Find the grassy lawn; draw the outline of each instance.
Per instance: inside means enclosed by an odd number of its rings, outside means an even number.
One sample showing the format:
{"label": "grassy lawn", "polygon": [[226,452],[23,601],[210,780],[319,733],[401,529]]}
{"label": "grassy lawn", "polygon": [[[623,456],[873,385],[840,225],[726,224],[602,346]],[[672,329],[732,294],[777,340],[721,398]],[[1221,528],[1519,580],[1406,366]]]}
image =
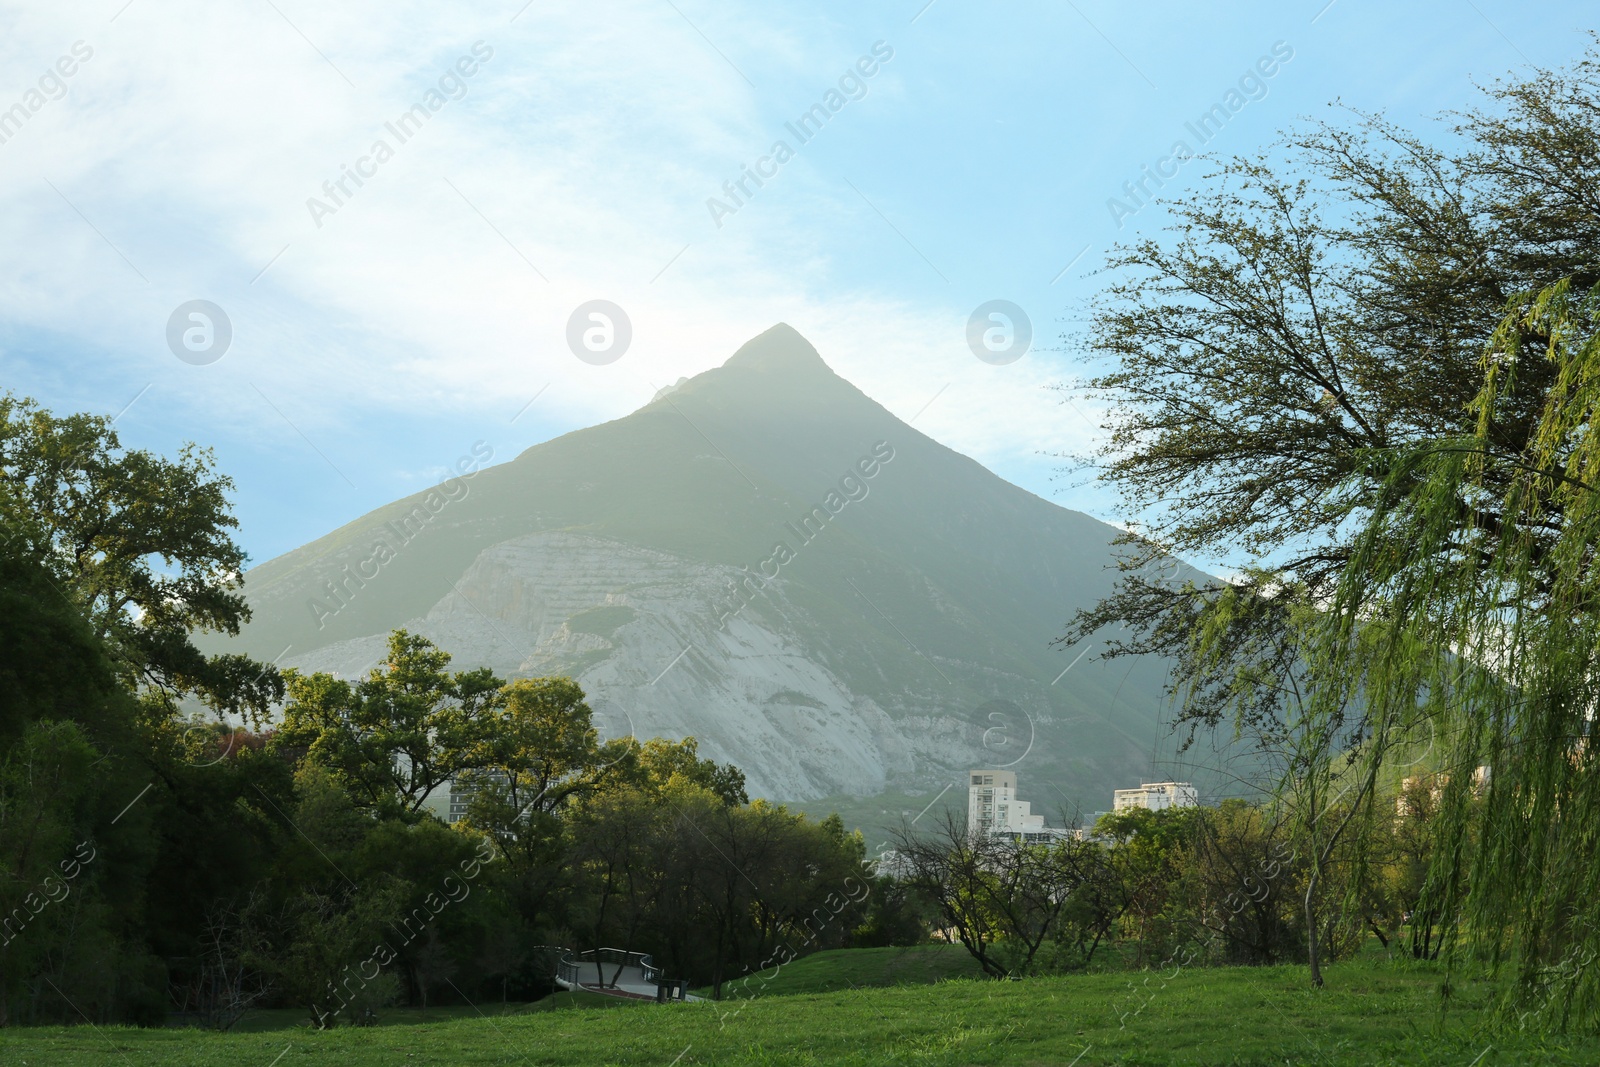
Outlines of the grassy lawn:
{"label": "grassy lawn", "polygon": [[[860,960],[835,961],[833,972],[863,988],[764,995],[740,1002],[661,1006],[644,1003],[610,1011],[533,1010],[455,1018],[316,1033],[302,1028],[220,1035],[174,1030],[55,1028],[0,1031],[0,1063],[30,1067],[124,1064],[130,1067],[295,1067],[299,1065],[643,1065],[738,1064],[751,1065],[992,1065],[1227,1064],[1418,1065],[1593,1064],[1600,1061],[1600,1040],[1531,1038],[1483,1033],[1479,1018],[1493,991],[1487,983],[1455,977],[1450,1013],[1441,1016],[1438,991],[1442,975],[1435,968],[1368,960],[1331,966],[1327,988],[1315,993],[1306,985],[1303,967],[1188,969],[1174,975],[1107,973],[1003,983],[963,979],[916,985],[883,985],[887,953],[862,951]],[[800,972],[791,988],[826,981]],[[876,968],[879,986],[858,982]]]}
{"label": "grassy lawn", "polygon": [[[911,984],[928,984],[958,978],[977,978],[981,976],[979,966],[961,945],[934,944],[905,948],[888,948],[829,950],[799,959],[779,969],[775,976],[771,971],[759,972],[745,985],[746,996],[785,995]],[[739,996],[739,982],[733,982],[724,996]],[[709,995],[709,989],[694,990],[697,995]]]}
{"label": "grassy lawn", "polygon": [[[532,1004],[516,1003],[504,1006],[497,1003],[483,1003],[477,1007],[455,1004],[430,1006],[425,1012],[418,1008],[393,1007],[382,1010],[379,1020],[380,1026],[424,1026],[459,1019],[476,1019],[581,1008],[607,1009],[631,1006],[629,1001],[584,991],[574,992],[561,992]],[[235,1025],[234,1033],[260,1033],[307,1028],[308,1014],[302,1007],[252,1011]]]}

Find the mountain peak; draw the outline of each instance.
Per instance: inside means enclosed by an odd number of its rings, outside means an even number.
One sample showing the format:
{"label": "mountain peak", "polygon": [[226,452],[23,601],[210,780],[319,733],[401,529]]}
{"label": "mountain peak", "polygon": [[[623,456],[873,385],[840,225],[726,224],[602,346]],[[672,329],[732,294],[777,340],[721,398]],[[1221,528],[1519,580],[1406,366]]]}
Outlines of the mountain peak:
{"label": "mountain peak", "polygon": [[743,344],[725,363],[659,389],[642,410],[652,409],[663,402],[674,405],[702,400],[747,411],[791,411],[809,404],[836,407],[842,395],[865,398],[826,364],[813,345],[791,326],[781,321]]}
{"label": "mountain peak", "polygon": [[833,374],[816,349],[801,334],[788,324],[780,322],[745,343],[724,364],[724,368],[765,372],[777,371],[792,374],[798,372]]}

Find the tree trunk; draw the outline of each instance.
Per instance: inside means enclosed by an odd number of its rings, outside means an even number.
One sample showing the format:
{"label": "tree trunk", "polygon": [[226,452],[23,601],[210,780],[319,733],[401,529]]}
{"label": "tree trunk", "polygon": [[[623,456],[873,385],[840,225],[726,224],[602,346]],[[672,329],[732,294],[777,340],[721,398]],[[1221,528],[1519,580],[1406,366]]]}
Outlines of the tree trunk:
{"label": "tree trunk", "polygon": [[1315,988],[1322,988],[1324,983],[1319,962],[1317,928],[1313,902],[1320,872],[1320,864],[1314,864],[1308,883],[1304,906],[1308,944],[1308,959],[1311,982]]}

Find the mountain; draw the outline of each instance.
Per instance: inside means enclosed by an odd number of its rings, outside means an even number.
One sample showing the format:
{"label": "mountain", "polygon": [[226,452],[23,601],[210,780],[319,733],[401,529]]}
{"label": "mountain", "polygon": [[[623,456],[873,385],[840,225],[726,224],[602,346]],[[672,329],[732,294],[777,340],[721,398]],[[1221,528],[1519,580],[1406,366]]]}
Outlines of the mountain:
{"label": "mountain", "polygon": [[246,652],[289,665],[355,676],[378,661],[388,631],[404,625],[453,653],[458,666],[490,665],[504,676],[572,674],[589,694],[602,735],[697,736],[705,754],[740,765],[754,794],[792,802],[828,796],[926,795],[960,783],[969,767],[1012,765],[1036,810],[1109,808],[1110,790],[1162,773],[1151,765],[1164,708],[1162,663],[1101,660],[1051,647],[1072,615],[1111,588],[1114,528],[1031,495],[903,423],[835,373],[796,331],[779,324],[743,346],[725,365],[669,387],[633,414],[532,447],[510,461],[477,469],[483,450],[462,456],[461,477],[389,505],[247,573],[246,587],[255,618],[240,638]]}

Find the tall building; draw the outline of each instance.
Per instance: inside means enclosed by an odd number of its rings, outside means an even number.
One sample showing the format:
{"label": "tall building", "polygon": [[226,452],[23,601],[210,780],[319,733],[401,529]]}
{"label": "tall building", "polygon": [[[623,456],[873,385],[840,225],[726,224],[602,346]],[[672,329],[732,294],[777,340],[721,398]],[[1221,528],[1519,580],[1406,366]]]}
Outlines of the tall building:
{"label": "tall building", "polygon": [[1014,772],[999,770],[972,770],[969,777],[968,833],[986,833],[1008,822],[1015,804],[1016,776]]}
{"label": "tall building", "polygon": [[1114,791],[1113,812],[1119,812],[1139,808],[1154,810],[1183,807],[1193,807],[1198,805],[1198,792],[1190,782],[1169,782],[1143,783],[1138,788],[1120,789]]}
{"label": "tall building", "polygon": [[[461,781],[452,777],[448,787],[448,813],[444,820],[452,825],[466,817],[473,798],[481,786],[482,777],[475,781]],[[487,773],[486,780],[501,787],[507,784],[507,779],[502,772],[495,771]]]}
{"label": "tall building", "polygon": [[1039,841],[1072,835],[1072,831],[1044,826],[1044,816],[1031,814],[1031,803],[1016,798],[1017,780],[1014,772],[1002,770],[980,770],[969,771],[968,833],[976,835],[996,834],[1019,837],[1027,841]]}

